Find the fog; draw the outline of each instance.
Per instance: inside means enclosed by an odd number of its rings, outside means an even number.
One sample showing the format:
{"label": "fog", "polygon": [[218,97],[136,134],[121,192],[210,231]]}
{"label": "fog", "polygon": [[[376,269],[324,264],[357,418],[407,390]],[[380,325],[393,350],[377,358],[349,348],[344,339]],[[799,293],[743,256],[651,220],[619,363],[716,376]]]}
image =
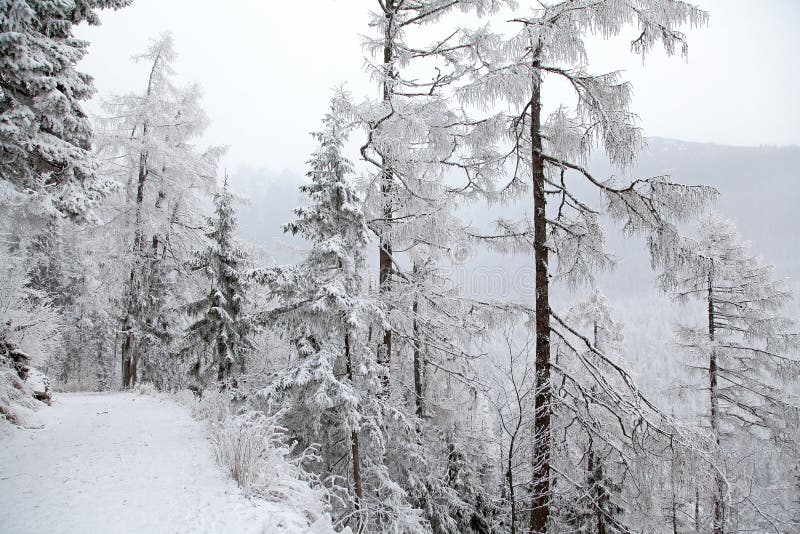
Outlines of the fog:
{"label": "fog", "polygon": [[[260,0],[236,0],[222,4],[205,0],[138,0],[122,11],[101,13],[101,27],[81,27],[78,35],[93,43],[80,67],[94,77],[100,95],[127,92],[143,84],[145,66],[132,64],[129,58],[145,49],[149,38],[166,30],[172,30],[180,56],[175,67],[180,81],[200,83],[205,91],[204,106],[212,123],[203,141],[230,147],[223,164],[233,172],[243,166],[266,169],[278,174],[286,169],[300,176],[314,143],[307,133],[317,128],[333,88],[343,84],[355,96],[375,96],[377,89],[365,72],[360,36],[369,32],[367,5],[350,0],[313,0],[309,2],[264,2]],[[688,31],[689,58],[666,57],[660,50],[645,61],[628,52],[632,31],[605,43],[597,38],[590,43],[590,67],[595,71],[622,70],[635,89],[632,109],[640,116],[645,135],[744,146],[800,144],[800,101],[797,97],[800,66],[787,58],[800,48],[800,4],[794,0],[701,0],[696,3],[711,13],[708,27]]]}

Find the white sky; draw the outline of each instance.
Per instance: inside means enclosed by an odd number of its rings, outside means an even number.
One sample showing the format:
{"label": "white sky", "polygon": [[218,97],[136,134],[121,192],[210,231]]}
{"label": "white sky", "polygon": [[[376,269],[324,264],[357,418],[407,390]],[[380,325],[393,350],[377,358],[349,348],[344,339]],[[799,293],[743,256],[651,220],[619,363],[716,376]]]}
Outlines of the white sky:
{"label": "white sky", "polygon": [[[242,166],[301,174],[314,142],[307,133],[317,128],[333,88],[344,82],[355,96],[377,93],[364,71],[359,35],[369,33],[367,10],[378,4],[372,0],[314,0],[279,2],[275,0],[136,0],[132,6],[121,11],[102,13],[102,27],[80,28],[77,35],[91,42],[90,52],[80,67],[93,76],[101,95],[141,90],[145,82],[145,66],[132,63],[129,57],[144,50],[150,37],[171,29],[180,55],[175,65],[179,82],[197,81],[204,87],[204,106],[212,122],[204,142],[231,146],[223,163],[232,173]],[[679,57],[667,58],[661,53],[652,54],[644,64],[628,51],[629,31],[623,39],[596,43],[590,51],[590,72],[622,69],[635,90],[633,109],[639,116],[646,135],[738,145],[800,145],[800,18],[800,0],[695,0],[712,14],[709,27],[689,32],[690,53],[688,63]]]}

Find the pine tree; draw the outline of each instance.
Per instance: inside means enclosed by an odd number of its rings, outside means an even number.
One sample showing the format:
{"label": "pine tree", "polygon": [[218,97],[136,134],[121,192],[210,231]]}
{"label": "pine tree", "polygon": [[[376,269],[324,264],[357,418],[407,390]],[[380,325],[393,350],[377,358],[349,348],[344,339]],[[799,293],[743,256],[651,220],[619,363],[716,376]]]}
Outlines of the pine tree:
{"label": "pine tree", "polygon": [[353,166],[341,153],[347,134],[346,123],[340,111],[341,99],[335,99],[323,122],[324,130],[313,134],[320,146],[308,162],[310,183],[300,187],[308,202],[295,210],[295,219],[284,227],[285,231],[305,238],[312,246],[299,266],[263,268],[256,277],[269,288],[280,307],[261,314],[261,321],[284,333],[296,352],[288,368],[278,372],[267,388],[267,397],[279,399],[285,410],[287,425],[306,447],[318,442],[330,464],[343,455],[350,458],[350,468],[342,477],[350,482],[350,510],[342,511],[353,518],[357,530],[391,524],[392,519],[383,515],[393,504],[390,499],[380,502],[381,485],[385,480],[385,470],[375,449],[384,439],[380,426],[373,421],[374,409],[371,405],[379,374],[366,342],[367,331],[381,313],[368,296],[364,278],[368,232],[360,198],[350,181]]}
{"label": "pine tree", "polygon": [[[248,334],[249,324],[244,315],[244,307],[247,301],[247,283],[242,269],[248,255],[237,245],[235,236],[236,226],[234,199],[229,189],[226,176],[222,191],[216,194],[214,199],[215,216],[207,220],[209,230],[206,234],[210,245],[191,262],[191,269],[201,270],[211,283],[210,290],[205,297],[188,305],[189,314],[201,317],[187,329],[186,336],[189,340],[198,340],[202,342],[201,351],[210,348],[218,382],[224,383],[231,378],[235,364],[239,364],[239,371],[243,372],[244,351],[249,347]],[[200,357],[196,371],[200,376],[205,370]]]}
{"label": "pine tree", "polygon": [[91,210],[112,188],[113,182],[97,175],[91,151],[92,127],[80,105],[95,93],[91,77],[74,68],[87,52],[88,43],[73,37],[73,27],[83,22],[93,25],[100,23],[97,11],[103,9],[119,9],[130,4],[132,0],[75,0],[67,2],[54,2],[42,0],[4,0],[0,5],[0,121],[4,125],[0,130],[0,185],[11,188],[7,193],[18,197],[36,195],[48,211],[54,210],[77,219],[91,218]]}
{"label": "pine tree", "polygon": [[[696,367],[705,374],[708,394],[708,427],[718,448],[732,447],[743,432],[789,446],[790,450],[797,450],[795,426],[800,414],[800,400],[781,385],[800,377],[800,364],[794,351],[798,346],[798,335],[793,333],[794,323],[779,313],[792,297],[783,282],[774,278],[774,270],[749,254],[747,246],[742,243],[732,222],[716,215],[701,218],[697,240],[686,240],[679,262],[663,273],[659,281],[682,303],[690,299],[701,301],[706,309],[707,321],[701,326],[682,326],[677,331],[679,342],[699,363]],[[713,531],[719,534],[730,530],[728,515],[732,487],[720,462],[715,469],[713,489]]]}

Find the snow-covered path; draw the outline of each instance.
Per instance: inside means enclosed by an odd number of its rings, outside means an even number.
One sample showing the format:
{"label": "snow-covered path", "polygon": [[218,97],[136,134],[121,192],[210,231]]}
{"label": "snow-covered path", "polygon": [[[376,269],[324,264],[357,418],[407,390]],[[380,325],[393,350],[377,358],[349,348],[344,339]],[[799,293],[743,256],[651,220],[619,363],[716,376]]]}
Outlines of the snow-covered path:
{"label": "snow-covered path", "polygon": [[232,480],[227,480],[215,462],[201,423],[192,419],[187,409],[169,401],[126,393],[108,394],[59,394],[52,407],[39,410],[44,428],[17,430],[0,437],[0,534],[63,533],[235,533],[298,532],[291,513],[276,505],[250,502]]}

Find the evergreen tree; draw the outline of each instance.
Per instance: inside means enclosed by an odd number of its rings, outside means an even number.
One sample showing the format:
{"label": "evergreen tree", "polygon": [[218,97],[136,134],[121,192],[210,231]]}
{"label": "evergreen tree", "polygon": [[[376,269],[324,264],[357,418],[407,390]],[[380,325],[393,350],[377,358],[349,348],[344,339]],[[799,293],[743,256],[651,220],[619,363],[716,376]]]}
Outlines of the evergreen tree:
{"label": "evergreen tree", "polygon": [[[202,270],[211,284],[208,294],[203,298],[190,304],[188,308],[189,314],[201,317],[188,328],[185,336],[191,340],[199,340],[202,344],[201,350],[210,350],[218,381],[223,384],[231,378],[235,364],[239,364],[239,373],[244,371],[244,352],[249,346],[248,338],[249,324],[244,315],[244,307],[247,301],[247,284],[242,269],[248,255],[238,246],[235,238],[236,220],[232,194],[229,190],[226,176],[222,191],[216,194],[214,199],[215,216],[208,219],[208,230],[206,234],[210,245],[191,262],[192,269]],[[199,358],[195,371],[199,376],[204,374],[203,358]]]}
{"label": "evergreen tree", "polygon": [[92,127],[80,105],[95,93],[91,77],[74,68],[87,52],[88,43],[73,37],[73,27],[79,23],[99,24],[98,9],[120,9],[130,4],[132,0],[74,0],[66,2],[55,2],[43,0],[5,0],[0,3],[0,120],[0,187],[9,188],[0,198],[34,195],[40,198],[46,210],[54,210],[78,219],[91,217],[91,208],[112,189],[113,182],[96,174],[96,166],[91,153]]}
{"label": "evergreen tree", "polygon": [[[285,411],[286,424],[303,445],[321,444],[325,469],[349,481],[349,510],[343,510],[343,521],[352,521],[358,530],[377,531],[394,528],[406,531],[420,531],[414,514],[405,503],[403,493],[389,477],[383,462],[382,449],[387,438],[380,423],[382,406],[378,404],[379,373],[368,344],[368,332],[372,324],[380,324],[380,310],[368,295],[364,278],[368,232],[360,198],[350,182],[351,164],[341,153],[347,134],[346,123],[340,112],[339,98],[323,120],[324,130],[313,134],[320,146],[309,161],[311,183],[300,186],[308,204],[295,210],[295,219],[283,228],[310,241],[311,248],[299,266],[266,268],[259,272],[258,279],[269,287],[279,306],[260,315],[262,321],[283,332],[294,348],[295,355],[288,367],[274,375],[265,393],[268,398],[279,399]],[[334,467],[343,456],[350,458],[349,467],[344,473]]]}

